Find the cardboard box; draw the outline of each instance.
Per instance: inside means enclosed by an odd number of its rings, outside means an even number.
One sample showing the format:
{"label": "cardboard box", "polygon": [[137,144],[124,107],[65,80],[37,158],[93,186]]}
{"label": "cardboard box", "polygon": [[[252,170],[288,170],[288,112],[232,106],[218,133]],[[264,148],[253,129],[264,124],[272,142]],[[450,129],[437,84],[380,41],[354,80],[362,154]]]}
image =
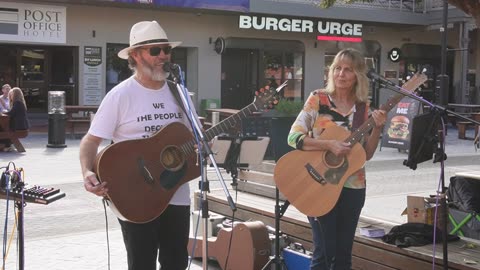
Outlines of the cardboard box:
{"label": "cardboard box", "polygon": [[[217,236],[218,231],[220,230],[219,226],[222,222],[226,218],[222,215],[211,212],[209,212],[209,214],[207,226],[207,237]],[[205,221],[200,215],[199,211],[193,211],[191,216],[192,218],[192,230],[194,234],[197,229],[197,222],[198,224],[198,229],[197,233],[199,236],[203,236],[203,225]]]}
{"label": "cardboard box", "polygon": [[436,202],[436,198],[425,197],[417,196],[407,196],[407,208],[406,210],[408,223],[422,223],[432,225],[434,224],[435,210],[438,208],[437,215],[437,226],[441,224],[443,212],[442,207],[438,207],[437,208]]}

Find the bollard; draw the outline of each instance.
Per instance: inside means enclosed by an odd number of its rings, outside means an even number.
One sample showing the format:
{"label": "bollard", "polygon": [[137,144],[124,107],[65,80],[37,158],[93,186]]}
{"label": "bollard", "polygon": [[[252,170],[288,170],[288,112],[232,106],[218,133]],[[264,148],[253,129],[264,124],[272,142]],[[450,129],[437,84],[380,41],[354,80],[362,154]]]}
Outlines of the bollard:
{"label": "bollard", "polygon": [[63,148],[68,146],[65,143],[65,125],[66,121],[65,104],[65,91],[49,91],[48,94],[48,142],[47,147],[54,148]]}

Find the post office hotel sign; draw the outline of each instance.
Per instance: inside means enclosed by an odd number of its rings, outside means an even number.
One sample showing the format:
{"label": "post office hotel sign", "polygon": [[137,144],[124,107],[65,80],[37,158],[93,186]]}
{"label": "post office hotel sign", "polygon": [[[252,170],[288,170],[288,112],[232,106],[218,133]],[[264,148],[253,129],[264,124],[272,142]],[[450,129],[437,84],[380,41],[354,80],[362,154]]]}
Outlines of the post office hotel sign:
{"label": "post office hotel sign", "polygon": [[19,41],[39,43],[47,43],[66,44],[66,7],[43,5],[35,5],[29,4],[0,2],[0,40],[5,41]]}

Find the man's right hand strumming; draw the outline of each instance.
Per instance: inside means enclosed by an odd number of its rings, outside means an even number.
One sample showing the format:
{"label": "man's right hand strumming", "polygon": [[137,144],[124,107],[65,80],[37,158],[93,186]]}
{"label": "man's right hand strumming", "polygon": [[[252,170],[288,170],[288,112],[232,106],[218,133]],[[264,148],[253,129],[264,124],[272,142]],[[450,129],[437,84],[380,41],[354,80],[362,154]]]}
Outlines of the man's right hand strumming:
{"label": "man's right hand strumming", "polygon": [[80,146],[80,160],[84,182],[84,188],[88,191],[98,196],[102,196],[103,197],[107,195],[108,191],[106,187],[107,182],[100,182],[92,168],[93,168],[95,159],[99,146],[103,139],[87,133],[82,139]]}
{"label": "man's right hand strumming", "polygon": [[97,178],[94,172],[90,171],[89,171],[85,174],[84,179],[84,186],[86,190],[98,196],[104,197],[106,196],[108,192],[108,188],[106,186],[107,183],[105,182],[100,183],[100,182]]}

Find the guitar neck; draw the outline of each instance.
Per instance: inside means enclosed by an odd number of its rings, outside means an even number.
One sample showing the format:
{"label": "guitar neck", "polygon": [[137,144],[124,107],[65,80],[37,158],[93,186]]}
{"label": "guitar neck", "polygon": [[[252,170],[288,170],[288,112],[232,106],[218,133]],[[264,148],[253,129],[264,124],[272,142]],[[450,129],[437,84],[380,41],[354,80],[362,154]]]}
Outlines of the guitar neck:
{"label": "guitar neck", "polygon": [[254,112],[258,110],[255,106],[255,105],[256,104],[252,103],[251,104],[247,106],[242,109],[237,113],[228,117],[209,129],[205,132],[206,139],[209,141],[213,139],[216,136],[222,133],[226,133],[227,132],[237,125],[242,119],[245,119]]}
{"label": "guitar neck", "polygon": [[[356,131],[351,134],[344,142],[349,143],[352,145],[360,141],[369,131],[375,127],[375,120],[371,117],[361,125]],[[388,113],[405,95],[401,94],[397,94],[391,98],[384,104],[379,108]],[[416,88],[420,86],[421,83],[426,80],[421,78],[416,77],[408,81],[403,85],[402,89],[410,92]]]}
{"label": "guitar neck", "polygon": [[[228,117],[206,131],[205,132],[205,136],[207,141],[211,141],[214,137],[222,133],[226,133],[238,124],[241,120],[246,118],[254,112],[258,110],[254,102],[242,109],[237,113]],[[194,146],[196,143],[195,139],[186,143],[184,150],[187,155],[194,153]]]}
{"label": "guitar neck", "polygon": [[[359,142],[369,131],[375,127],[375,122],[374,120],[371,116],[367,121],[362,124],[356,131],[352,133],[350,137],[348,137],[345,141],[346,143],[350,143],[352,145],[355,143]],[[398,94],[392,98],[385,104],[381,106],[381,109],[387,111],[385,112],[389,112],[404,96],[402,94]]]}

